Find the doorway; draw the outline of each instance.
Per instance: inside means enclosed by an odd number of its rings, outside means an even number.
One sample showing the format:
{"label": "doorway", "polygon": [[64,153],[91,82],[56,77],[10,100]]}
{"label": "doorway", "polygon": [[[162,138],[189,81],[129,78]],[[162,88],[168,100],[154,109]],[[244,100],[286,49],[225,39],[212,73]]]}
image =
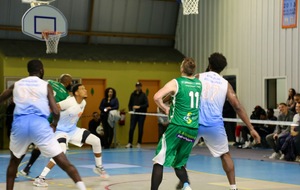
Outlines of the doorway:
{"label": "doorway", "polygon": [[81,127],[84,128],[88,129],[88,126],[89,122],[92,118],[92,113],[96,111],[96,112],[100,113],[99,106],[101,101],[104,97],[104,93],[106,86],[106,80],[104,79],[82,79],[82,83],[85,87],[87,91],[88,95],[87,99],[86,100],[87,103],[85,109],[81,118]]}
{"label": "doorway", "polygon": [[[158,80],[140,80],[138,81],[142,83],[142,88],[143,92],[145,92],[148,98],[148,102],[149,106],[147,110],[148,113],[157,113],[157,106],[153,99],[154,94],[160,89],[160,81]],[[157,143],[158,141],[158,118],[155,116],[146,116],[145,125],[144,123],[143,139],[143,143]],[[136,134],[137,134],[136,130],[135,133]]]}

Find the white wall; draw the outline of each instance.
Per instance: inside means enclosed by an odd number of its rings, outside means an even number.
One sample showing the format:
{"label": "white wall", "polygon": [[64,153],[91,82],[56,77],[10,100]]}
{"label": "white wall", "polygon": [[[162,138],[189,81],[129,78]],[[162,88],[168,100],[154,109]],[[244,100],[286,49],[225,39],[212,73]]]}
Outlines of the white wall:
{"label": "white wall", "polygon": [[222,74],[237,74],[237,93],[246,110],[250,114],[255,105],[263,105],[264,89],[263,90],[264,77],[287,77],[287,89],[282,89],[287,96],[288,90],[291,86],[300,92],[299,83],[299,43],[300,41],[298,28],[290,29],[281,29],[281,14],[282,0],[199,0],[199,15],[182,16],[182,9],[179,14],[176,38],[176,48],[187,56],[193,57],[197,61],[199,71],[204,71],[207,66],[207,59],[211,53],[218,51],[222,53],[227,57],[228,67]]}

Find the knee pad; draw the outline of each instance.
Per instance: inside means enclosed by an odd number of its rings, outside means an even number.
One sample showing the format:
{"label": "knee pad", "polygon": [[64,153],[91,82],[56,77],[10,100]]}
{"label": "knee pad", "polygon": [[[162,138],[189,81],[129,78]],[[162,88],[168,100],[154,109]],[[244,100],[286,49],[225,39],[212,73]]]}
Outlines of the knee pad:
{"label": "knee pad", "polygon": [[96,153],[101,153],[102,151],[101,143],[100,138],[99,138],[96,136],[92,134],[88,135],[86,139],[86,143],[92,145],[93,152]]}

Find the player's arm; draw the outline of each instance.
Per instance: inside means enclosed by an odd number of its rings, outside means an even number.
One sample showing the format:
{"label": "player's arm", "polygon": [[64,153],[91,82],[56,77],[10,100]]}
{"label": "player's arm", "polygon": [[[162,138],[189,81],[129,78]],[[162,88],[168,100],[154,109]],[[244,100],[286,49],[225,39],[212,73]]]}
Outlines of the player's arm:
{"label": "player's arm", "polygon": [[230,103],[238,115],[241,120],[245,123],[250,132],[250,133],[254,139],[255,139],[257,143],[260,143],[260,137],[254,128],[252,124],[251,124],[247,114],[243,106],[238,99],[231,85],[228,82],[227,97],[227,98]]}
{"label": "player's arm", "polygon": [[176,92],[177,88],[177,84],[175,79],[174,79],[170,81],[162,88],[155,94],[153,98],[156,104],[168,115],[169,113],[169,107],[165,105],[163,101],[163,97],[164,97],[169,94],[174,94]]}
{"label": "player's arm", "polygon": [[10,86],[10,87],[0,94],[0,103],[1,103],[6,100],[13,95],[14,84]]}
{"label": "player's arm", "polygon": [[56,104],[56,101],[55,101],[52,87],[48,84],[47,89],[48,87],[48,95],[47,95],[49,103],[50,108],[52,111],[53,119],[51,125],[52,128],[53,126],[54,130],[57,125],[60,115],[60,111]]}

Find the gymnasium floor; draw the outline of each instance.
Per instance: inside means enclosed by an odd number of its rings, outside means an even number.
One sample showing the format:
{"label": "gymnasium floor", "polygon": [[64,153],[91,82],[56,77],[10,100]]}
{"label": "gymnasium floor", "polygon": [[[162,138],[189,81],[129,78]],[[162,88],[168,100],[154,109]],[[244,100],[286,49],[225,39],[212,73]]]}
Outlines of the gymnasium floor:
{"label": "gymnasium floor", "polygon": [[[145,145],[140,149],[135,148],[127,149],[121,147],[116,149],[103,150],[103,156],[104,166],[111,177],[105,180],[100,178],[91,171],[94,166],[94,159],[91,150],[88,148],[77,149],[72,147],[66,154],[71,161],[78,169],[86,185],[89,190],[98,190],[102,189],[107,190],[146,190],[150,189],[150,184],[152,165],[151,160],[154,154],[155,145]],[[237,183],[240,190],[299,190],[300,188],[300,167],[299,163],[282,161],[272,161],[267,158],[272,152],[270,149],[237,149],[231,146],[231,153],[234,159],[236,166]],[[220,159],[211,157],[206,147],[195,147],[192,152],[188,164],[189,175],[192,189],[197,190],[229,190],[227,179],[222,169]],[[19,176],[16,180],[15,187],[16,190],[61,190],[76,189],[74,184],[60,168],[56,167],[49,173],[47,181],[50,187],[36,187],[32,186],[32,181],[41,171],[48,161],[46,157],[40,157],[33,167],[28,177]],[[178,181],[172,169],[165,168],[164,179],[159,189],[166,190],[170,190],[174,189]],[[1,167],[0,174],[0,189],[5,189],[5,183],[6,169],[9,159],[8,151],[0,151],[0,163]],[[18,170],[22,170],[30,156],[30,152],[24,159]]]}

